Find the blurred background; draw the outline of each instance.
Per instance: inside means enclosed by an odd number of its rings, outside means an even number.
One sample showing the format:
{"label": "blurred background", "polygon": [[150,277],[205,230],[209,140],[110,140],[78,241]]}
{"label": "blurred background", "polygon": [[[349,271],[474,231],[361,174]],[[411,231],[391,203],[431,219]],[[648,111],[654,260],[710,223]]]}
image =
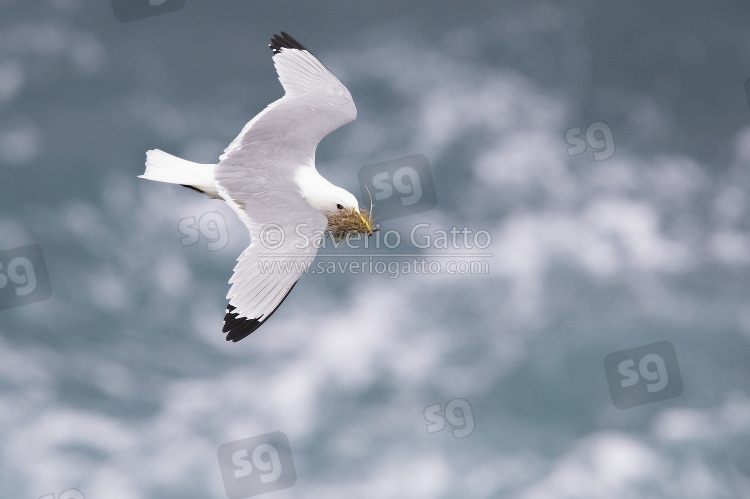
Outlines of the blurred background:
{"label": "blurred background", "polygon": [[[226,498],[217,449],[224,444],[282,431],[288,439],[296,478],[264,498],[750,498],[750,112],[744,86],[750,74],[750,7],[738,2],[547,2],[394,2],[191,0],[159,14],[143,1],[130,22],[117,21],[111,2],[86,0],[0,1],[0,288],[0,497],[53,499]],[[473,274],[398,274],[337,272],[304,276],[274,317],[240,343],[226,343],[221,331],[231,270],[250,237],[229,206],[178,186],[141,180],[146,150],[157,148],[197,162],[213,163],[254,114],[282,95],[267,44],[283,29],[309,48],[352,92],[359,118],[324,139],[317,151],[318,170],[333,182],[359,195],[358,171],[365,166],[423,154],[435,185],[436,207],[381,222],[403,236],[399,248],[377,250],[381,262],[409,260],[387,254],[420,254],[443,265],[451,258],[487,262],[489,271]],[[416,224],[430,224],[430,230],[488,231],[488,248],[420,249],[407,239]],[[628,379],[636,381],[630,407],[617,407]],[[638,360],[656,344],[673,346],[674,357],[656,349],[651,363]],[[346,258],[321,254],[318,261],[358,261],[357,250],[345,249]],[[41,294],[23,295],[33,273]]]}

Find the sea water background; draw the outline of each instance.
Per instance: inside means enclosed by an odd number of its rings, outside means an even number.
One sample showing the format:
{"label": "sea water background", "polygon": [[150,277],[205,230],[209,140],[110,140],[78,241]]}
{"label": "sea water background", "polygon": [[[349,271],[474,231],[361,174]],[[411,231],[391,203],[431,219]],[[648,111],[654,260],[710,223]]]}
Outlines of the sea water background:
{"label": "sea water background", "polygon": [[[225,443],[283,430],[290,442],[298,480],[292,487],[267,494],[278,498],[453,498],[750,497],[750,171],[750,113],[743,86],[750,73],[750,7],[737,2],[484,2],[276,2],[188,0],[181,10],[125,23],[115,20],[110,2],[1,0],[0,22],[0,251],[37,243],[44,252],[53,294],[44,301],[0,311],[0,497],[35,498],[76,488],[89,499],[225,497],[216,448]],[[248,243],[247,232],[228,207],[183,188],[140,180],[146,149],[159,148],[199,162],[213,162],[249,119],[282,94],[266,47],[270,35],[285,30],[309,47],[352,92],[359,118],[322,141],[317,158],[320,172],[356,194],[360,167],[416,153],[428,157],[436,186],[437,208],[382,223],[405,236],[419,222],[441,231],[455,227],[491,233],[488,259],[459,247],[460,259],[489,261],[488,275],[355,275],[351,273],[305,276],[268,324],[238,344],[226,344],[220,331],[228,280],[236,257]],[[673,343],[684,387],[679,396],[622,410],[613,406],[603,362],[607,354],[662,341]],[[470,435],[455,439],[450,428],[430,434],[424,408],[465,398],[475,427]],[[596,161],[591,148],[570,157],[566,130],[601,121],[612,130],[613,156]],[[204,240],[183,247],[179,220],[208,214],[226,222],[224,247],[209,252]],[[406,243],[394,252],[424,252],[428,261],[446,261],[440,250],[414,248]]]}

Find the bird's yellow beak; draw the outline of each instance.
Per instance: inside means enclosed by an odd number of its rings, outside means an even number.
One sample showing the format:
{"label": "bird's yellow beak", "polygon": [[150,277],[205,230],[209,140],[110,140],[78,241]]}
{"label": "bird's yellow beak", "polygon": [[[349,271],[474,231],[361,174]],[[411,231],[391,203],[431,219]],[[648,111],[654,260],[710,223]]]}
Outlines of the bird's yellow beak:
{"label": "bird's yellow beak", "polygon": [[359,217],[362,221],[369,231],[372,231],[372,228],[368,220],[363,216],[359,210],[358,211],[358,215]]}

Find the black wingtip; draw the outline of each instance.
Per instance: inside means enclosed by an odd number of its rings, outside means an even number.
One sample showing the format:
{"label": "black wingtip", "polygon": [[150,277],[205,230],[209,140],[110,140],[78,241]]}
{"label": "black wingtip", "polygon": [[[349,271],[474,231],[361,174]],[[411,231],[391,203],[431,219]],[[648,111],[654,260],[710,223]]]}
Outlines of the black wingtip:
{"label": "black wingtip", "polygon": [[244,338],[259,328],[263,321],[258,320],[261,318],[251,319],[238,317],[238,313],[232,312],[237,308],[229,304],[228,304],[224,321],[224,326],[222,332],[227,333],[226,340],[236,342]]}
{"label": "black wingtip", "polygon": [[280,53],[282,48],[290,49],[307,50],[305,47],[292,37],[285,32],[281,30],[281,35],[274,34],[269,46],[274,54]]}
{"label": "black wingtip", "polygon": [[233,311],[237,308],[230,304],[228,304],[224,321],[224,325],[222,332],[227,333],[226,340],[236,342],[241,340],[249,335],[260,327],[277,310],[286,299],[296,285],[296,281],[289,289],[273,311],[264,318],[261,316],[254,319],[250,319],[242,317],[238,317],[238,313]]}

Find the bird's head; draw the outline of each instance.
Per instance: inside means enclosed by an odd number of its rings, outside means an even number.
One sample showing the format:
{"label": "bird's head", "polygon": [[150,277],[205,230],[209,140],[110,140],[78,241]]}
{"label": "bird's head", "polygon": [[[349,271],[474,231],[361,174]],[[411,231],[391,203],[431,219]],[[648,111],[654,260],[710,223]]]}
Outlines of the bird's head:
{"label": "bird's head", "polygon": [[357,200],[354,195],[342,188],[335,188],[332,198],[331,209],[327,210],[326,215],[329,221],[328,228],[334,238],[338,239],[345,237],[349,234],[355,234],[360,233],[370,235],[379,229],[373,227],[374,220],[367,209],[360,209]]}
{"label": "bird's head", "polygon": [[348,191],[342,188],[336,187],[332,197],[332,207],[331,211],[346,209],[350,210],[359,211],[359,207],[358,202],[354,195]]}
{"label": "bird's head", "polygon": [[309,205],[323,213],[328,219],[327,231],[335,239],[341,239],[349,235],[362,234],[371,235],[378,230],[374,225],[374,220],[367,209],[359,208],[357,200],[354,195],[346,190],[331,183],[318,174],[314,168],[299,168],[295,179],[299,185],[302,197]]}
{"label": "bird's head", "polygon": [[327,210],[330,212],[337,213],[356,213],[357,216],[361,221],[363,225],[368,231],[372,231],[370,220],[361,213],[356,197],[348,191],[342,188],[337,187],[333,197],[333,209]]}

